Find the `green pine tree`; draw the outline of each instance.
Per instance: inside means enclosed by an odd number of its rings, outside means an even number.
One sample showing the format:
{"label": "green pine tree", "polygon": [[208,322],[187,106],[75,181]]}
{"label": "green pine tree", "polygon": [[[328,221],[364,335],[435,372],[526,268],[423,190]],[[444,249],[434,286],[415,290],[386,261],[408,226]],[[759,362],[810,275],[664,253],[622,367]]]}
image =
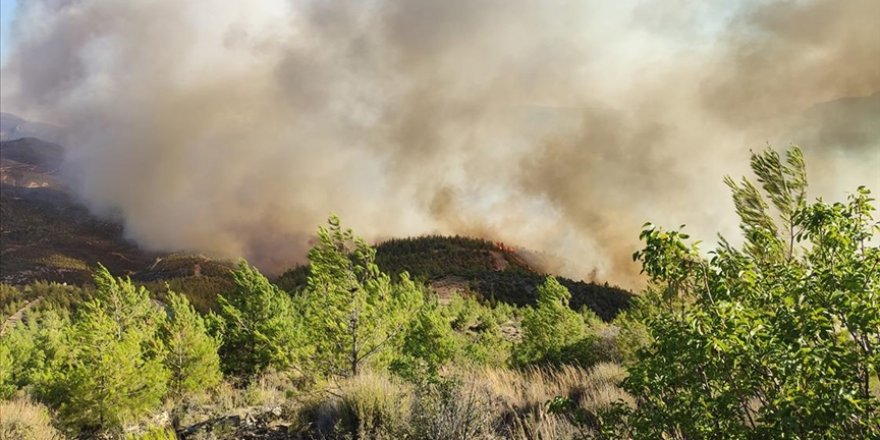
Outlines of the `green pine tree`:
{"label": "green pine tree", "polygon": [[537,307],[525,309],[522,324],[523,339],[514,349],[514,359],[518,365],[526,365],[535,363],[548,364],[556,364],[581,361],[581,353],[587,335],[584,320],[578,313],[570,309],[569,302],[571,296],[568,290],[553,277],[549,275],[543,284],[537,288]]}
{"label": "green pine tree", "polygon": [[151,302],[148,290],[142,286],[136,286],[127,278],[118,278],[111,275],[107,268],[99,264],[98,268],[93,276],[93,280],[97,288],[95,297],[101,304],[101,308],[114,320],[120,337],[124,332],[133,329],[139,329],[147,333],[153,333],[158,329],[163,316],[155,304]]}
{"label": "green pine tree", "polygon": [[331,216],[326,227],[318,228],[319,243],[309,252],[310,273],[304,299],[304,305],[310,338],[315,348],[315,359],[321,372],[333,375],[357,375],[363,365],[368,362],[380,363],[388,362],[400,345],[409,320],[422,303],[423,293],[404,273],[399,283],[393,283],[388,275],[381,272],[375,262],[375,249],[359,238],[355,238],[351,230],[342,229],[338,217]]}
{"label": "green pine tree", "polygon": [[169,383],[169,395],[175,399],[216,386],[222,378],[218,353],[219,342],[207,334],[205,322],[185,297],[169,290],[168,298],[169,315],[162,328],[161,335],[166,348],[165,357],[165,365],[170,374]]}
{"label": "green pine tree", "polygon": [[64,391],[64,398],[59,403],[59,414],[69,427],[81,428],[113,429],[148,413],[159,405],[165,393],[168,375],[162,361],[163,347],[155,335],[162,318],[158,307],[152,304],[146,289],[136,288],[129,279],[113,278],[102,265],[94,277],[98,290],[96,298],[85,304],[75,324],[69,328],[69,340],[74,350],[54,376],[57,382],[52,388]]}
{"label": "green pine tree", "polygon": [[449,321],[439,313],[436,305],[432,304],[421,309],[410,323],[405,335],[398,359],[392,364],[393,370],[405,377],[412,379],[420,379],[414,376],[436,376],[439,369],[453,358],[458,347],[456,338]]}
{"label": "green pine tree", "polygon": [[308,348],[301,339],[301,318],[290,296],[274,285],[255,268],[242,261],[233,276],[236,287],[230,295],[218,297],[220,308],[216,321],[222,342],[220,353],[225,371],[237,374],[252,375],[261,372],[270,367],[282,369],[295,366],[298,361],[308,357],[306,352]]}

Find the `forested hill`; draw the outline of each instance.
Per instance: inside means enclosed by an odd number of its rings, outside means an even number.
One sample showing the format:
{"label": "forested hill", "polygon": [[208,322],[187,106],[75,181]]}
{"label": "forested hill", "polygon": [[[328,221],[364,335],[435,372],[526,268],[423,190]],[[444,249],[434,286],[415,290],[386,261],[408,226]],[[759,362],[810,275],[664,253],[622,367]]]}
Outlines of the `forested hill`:
{"label": "forested hill", "polygon": [[[378,245],[376,260],[382,270],[391,275],[406,271],[414,278],[430,285],[443,298],[457,291],[475,296],[479,299],[491,303],[501,302],[519,305],[534,304],[537,287],[547,275],[532,266],[518,253],[505,245],[485,240],[465,237],[424,236],[420,237],[389,240]],[[559,281],[571,292],[570,306],[576,310],[586,305],[603,319],[610,320],[629,304],[632,295],[629,291],[613,286],[558,277]],[[276,281],[285,290],[292,292],[304,286],[308,271],[308,266],[299,266],[281,275]]]}

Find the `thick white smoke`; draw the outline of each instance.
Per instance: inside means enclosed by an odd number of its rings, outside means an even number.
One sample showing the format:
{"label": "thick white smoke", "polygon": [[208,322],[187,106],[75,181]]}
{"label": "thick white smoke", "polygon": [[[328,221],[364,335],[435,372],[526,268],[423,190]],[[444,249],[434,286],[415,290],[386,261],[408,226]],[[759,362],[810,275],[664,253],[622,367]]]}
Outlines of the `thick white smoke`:
{"label": "thick white smoke", "polygon": [[68,127],[72,141],[68,169],[81,196],[98,212],[121,215],[129,235],[150,249],[193,250],[232,257],[244,254],[271,271],[302,260],[312,230],[331,212],[339,213],[348,225],[372,239],[434,232],[472,234],[559,254],[570,261],[562,272],[632,284],[637,270],[627,258],[637,246],[638,227],[647,220],[670,225],[688,223],[697,236],[711,241],[716,231],[735,236],[736,223],[721,176],[745,174],[749,149],[799,142],[805,147],[816,192],[837,195],[862,183],[880,190],[880,94],[880,6],[872,0],[745,2],[736,8],[698,1],[579,1],[475,0],[261,1],[35,0],[23,3],[13,33],[15,50],[2,71],[4,108]]}

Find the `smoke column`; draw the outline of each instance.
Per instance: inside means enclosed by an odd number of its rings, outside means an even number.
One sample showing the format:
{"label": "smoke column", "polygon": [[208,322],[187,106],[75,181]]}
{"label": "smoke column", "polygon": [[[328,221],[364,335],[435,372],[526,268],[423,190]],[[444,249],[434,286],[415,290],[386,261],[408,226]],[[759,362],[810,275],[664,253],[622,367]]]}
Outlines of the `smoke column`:
{"label": "smoke column", "polygon": [[121,217],[129,236],[151,250],[196,250],[224,257],[246,256],[271,272],[301,261],[314,230],[333,211],[360,234],[372,239],[428,233],[472,234],[557,254],[567,259],[561,273],[635,285],[638,269],[630,260],[641,224],[647,220],[670,226],[688,223],[691,234],[713,243],[715,231],[736,237],[737,224],[722,175],[746,175],[749,149],[800,143],[806,151],[814,195],[838,196],[864,183],[880,191],[880,55],[880,2],[865,0],[716,2],[652,0],[598,1],[455,0],[261,1],[34,0],[22,3],[12,33],[13,50],[2,72],[4,108],[69,129],[67,171],[79,195],[98,213]]}

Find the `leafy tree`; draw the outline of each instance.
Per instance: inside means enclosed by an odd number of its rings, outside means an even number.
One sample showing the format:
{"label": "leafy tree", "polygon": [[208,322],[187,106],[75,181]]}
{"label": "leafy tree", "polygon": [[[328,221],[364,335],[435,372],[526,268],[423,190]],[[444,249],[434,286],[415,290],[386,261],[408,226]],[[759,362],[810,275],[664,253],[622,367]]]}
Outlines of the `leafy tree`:
{"label": "leafy tree", "polygon": [[522,325],[523,341],[515,347],[514,359],[520,366],[536,363],[557,365],[564,363],[584,361],[588,350],[587,334],[583,317],[569,307],[570,292],[552,276],[548,276],[537,292],[537,307],[525,309]]}
{"label": "leafy tree", "polygon": [[337,216],[330,216],[327,227],[320,227],[318,231],[318,244],[309,251],[310,270],[303,303],[310,340],[315,345],[314,358],[320,371],[334,375],[356,376],[365,362],[387,361],[400,346],[409,320],[422,303],[422,292],[405,273],[401,274],[399,283],[392,283],[390,277],[379,270],[375,262],[375,250],[362,239],[355,238],[351,230],[342,228]]}
{"label": "leafy tree", "polygon": [[214,325],[222,340],[220,354],[225,370],[232,373],[250,375],[264,371],[267,367],[285,368],[293,366],[297,360],[304,357],[303,350],[304,346],[299,334],[301,319],[291,297],[274,285],[254,267],[248,265],[245,261],[241,261],[233,276],[236,287],[229,296],[222,295],[218,297],[220,309]]}
{"label": "leafy tree", "polygon": [[633,256],[641,262],[664,306],[644,317],[649,343],[637,353],[624,387],[637,398],[638,407],[628,418],[635,438],[713,438],[736,439],[793,438],[880,438],[880,402],[870,389],[870,381],[878,375],[880,338],[880,249],[876,246],[878,227],[872,217],[870,192],[862,187],[844,203],[806,202],[806,175],[801,151],[794,147],[784,159],[771,150],[752,155],[751,164],[761,188],[744,178],[739,184],[728,178],[745,241],[740,249],[723,239],[706,260],[695,246],[686,244],[687,234],[648,225],[641,235],[646,247]]}
{"label": "leafy tree", "polygon": [[170,291],[168,295],[169,316],[162,328],[161,335],[166,348],[165,365],[169,372],[169,395],[176,399],[188,394],[205,390],[218,384],[222,378],[218,353],[218,341],[207,334],[205,322],[185,297]]}

